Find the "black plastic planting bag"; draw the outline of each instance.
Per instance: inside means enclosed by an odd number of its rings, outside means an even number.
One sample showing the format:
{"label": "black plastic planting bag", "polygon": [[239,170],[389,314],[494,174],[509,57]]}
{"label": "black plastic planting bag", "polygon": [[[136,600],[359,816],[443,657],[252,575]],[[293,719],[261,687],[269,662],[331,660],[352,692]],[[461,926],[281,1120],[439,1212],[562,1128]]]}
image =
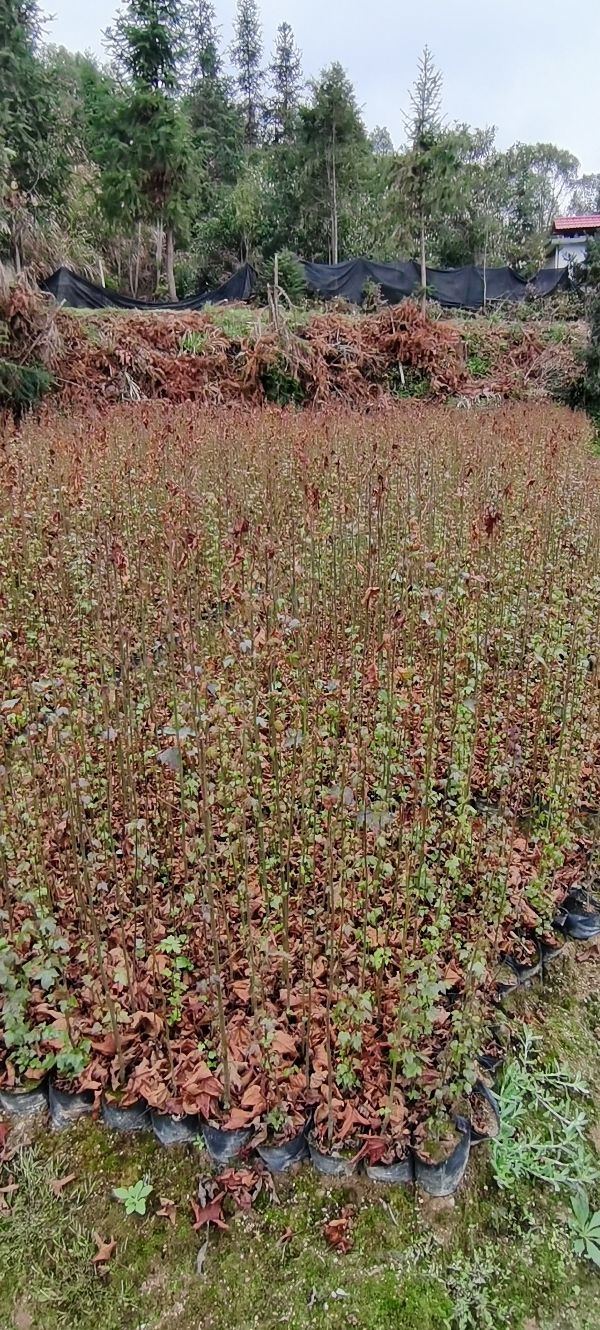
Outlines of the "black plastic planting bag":
{"label": "black plastic planting bag", "polygon": [[262,1145],[257,1147],[257,1153],[272,1173],[283,1173],[296,1164],[303,1162],[309,1157],[308,1134],[312,1125],[313,1115],[312,1113],[307,1120],[302,1130],[297,1136],[280,1146]]}
{"label": "black plastic planting bag", "polygon": [[383,1164],[370,1165],[366,1163],[365,1168],[367,1177],[372,1181],[390,1184],[412,1184],[415,1180],[415,1158],[412,1149],[406,1158],[389,1165]]}
{"label": "black plastic planting bag", "polygon": [[183,1115],[179,1117],[166,1114],[162,1114],[152,1110],[150,1115],[152,1128],[157,1139],[161,1145],[168,1147],[174,1145],[189,1143],[195,1141],[200,1134],[200,1123],[198,1115]]}
{"label": "black plastic planting bag", "polygon": [[221,1166],[225,1166],[235,1159],[248,1144],[253,1134],[252,1128],[227,1131],[212,1127],[205,1123],[202,1127],[202,1133],[207,1151],[212,1159]]}
{"label": "black plastic planting bag", "polygon": [[533,965],[521,965],[511,956],[504,957],[503,962],[513,973],[515,977],[514,983],[498,983],[497,988],[499,993],[503,995],[525,986],[542,973],[543,959],[542,945],[537,935],[533,940],[536,946],[537,958]]}
{"label": "black plastic planting bag", "polygon": [[316,1144],[313,1138],[309,1136],[308,1143],[311,1161],[318,1172],[324,1175],[334,1177],[351,1177],[356,1173],[358,1165],[356,1160],[330,1155],[321,1151]]}
{"label": "black plastic planting bag", "polygon": [[94,1095],[88,1092],[71,1094],[58,1090],[50,1081],[49,1092],[50,1123],[54,1130],[64,1130],[72,1125],[81,1118],[92,1114],[94,1105]]}
{"label": "black plastic planting bag", "polygon": [[453,1195],[462,1181],[469,1161],[472,1131],[470,1122],[462,1117],[456,1117],[455,1123],[462,1137],[448,1159],[440,1163],[425,1163],[415,1153],[415,1182],[427,1194],[438,1197],[445,1197]]}
{"label": "black plastic planting bag", "polygon": [[301,1133],[293,1139],[280,1146],[270,1146],[266,1145],[257,1147],[257,1153],[272,1173],[284,1173],[293,1166],[306,1160],[310,1155],[305,1133]]}
{"label": "black plastic planting bag", "polygon": [[142,1100],[128,1107],[121,1107],[103,1100],[101,1112],[102,1121],[109,1129],[121,1133],[131,1133],[150,1128],[152,1124],[150,1112],[146,1103]]}
{"label": "black plastic planting bag", "polygon": [[600,936],[600,903],[582,889],[575,889],[563,901],[559,914],[554,925],[562,930],[567,936],[580,941],[588,941]]}
{"label": "black plastic planting bag", "polygon": [[34,1088],[26,1090],[14,1089],[0,1089],[0,1107],[6,1115],[18,1118],[25,1119],[46,1111],[48,1107],[48,1084],[47,1079]]}

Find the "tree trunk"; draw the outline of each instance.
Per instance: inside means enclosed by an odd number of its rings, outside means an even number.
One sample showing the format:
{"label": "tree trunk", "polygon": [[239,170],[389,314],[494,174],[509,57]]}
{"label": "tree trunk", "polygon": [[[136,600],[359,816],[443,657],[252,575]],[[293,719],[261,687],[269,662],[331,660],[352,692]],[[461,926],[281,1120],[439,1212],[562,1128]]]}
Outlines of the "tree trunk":
{"label": "tree trunk", "polygon": [[421,214],[420,235],[420,260],[421,282],[421,313],[425,317],[427,298],[426,292],[427,280],[426,255],[425,226],[425,218],[423,213]]}
{"label": "tree trunk", "polygon": [[338,215],[337,192],[336,159],[335,126],[334,124],[332,135],[332,161],[331,184],[331,242],[332,264],[337,266],[338,260]]}
{"label": "tree trunk", "polygon": [[157,221],[156,234],[156,285],[155,289],[158,293],[162,272],[163,231],[162,218]]}
{"label": "tree trunk", "polygon": [[168,226],[166,233],[166,273],[169,297],[172,302],[177,302],[177,295],[174,272],[174,258],[175,254],[174,235],[173,226]]}
{"label": "tree trunk", "polygon": [[488,223],[486,218],[485,238],[483,262],[483,308],[485,313],[487,307],[487,261],[488,239]]}
{"label": "tree trunk", "polygon": [[137,243],[136,266],[136,290],[134,290],[133,297],[134,301],[137,301],[137,294],[140,289],[140,274],[141,252],[141,222],[137,222]]}

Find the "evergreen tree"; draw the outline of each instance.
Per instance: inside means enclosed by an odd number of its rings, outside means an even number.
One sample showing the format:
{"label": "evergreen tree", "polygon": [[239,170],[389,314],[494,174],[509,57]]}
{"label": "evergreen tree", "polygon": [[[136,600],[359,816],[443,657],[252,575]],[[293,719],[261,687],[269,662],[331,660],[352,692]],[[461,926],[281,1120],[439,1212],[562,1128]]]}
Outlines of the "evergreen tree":
{"label": "evergreen tree", "polygon": [[356,173],[356,157],[367,152],[367,140],[352,86],[342,66],[337,62],[322,72],[321,78],[311,84],[313,105],[309,108],[302,108],[301,115],[307,152],[308,177],[313,179],[308,188],[317,204],[320,196],[325,198],[328,217],[329,245],[329,262],[336,265],[339,255],[339,235],[340,199]]}
{"label": "evergreen tree", "polygon": [[301,52],[296,44],[292,27],[285,21],[278,28],[273,56],[269,69],[269,78],[272,94],[268,109],[268,119],[275,142],[279,142],[284,138],[292,136],[293,131],[294,117],[298,107],[303,84]]}
{"label": "evergreen tree", "polygon": [[502,252],[506,237],[502,205],[504,197],[504,181],[499,165],[499,154],[495,146],[495,129],[473,130],[466,125],[456,125],[452,131],[444,130],[444,137],[456,161],[455,186],[442,212],[436,220],[435,233],[430,240],[435,263],[442,267],[457,267],[472,263],[482,266],[484,273],[484,294],[487,269]]}
{"label": "evergreen tree", "polygon": [[57,164],[49,148],[55,118],[52,91],[37,51],[41,30],[39,11],[35,0],[0,0],[0,189],[5,233],[11,235],[12,255],[18,270],[21,265],[21,253],[18,230],[13,224],[15,215],[28,198],[35,204],[59,193],[61,184]]}
{"label": "evergreen tree", "polygon": [[441,112],[442,74],[435,69],[430,51],[425,47],[418,66],[418,74],[410,98],[410,112],[404,120],[409,139],[409,149],[401,161],[396,182],[405,203],[417,221],[421,280],[421,299],[423,314],[426,307],[427,262],[426,257],[427,230],[440,216],[449,202],[456,180],[457,161],[451,136],[444,134]]}
{"label": "evergreen tree", "polygon": [[377,125],[369,136],[369,145],[373,154],[378,157],[391,157],[394,153],[394,145],[389,131],[387,127]]}
{"label": "evergreen tree", "polygon": [[215,8],[210,0],[190,0],[186,14],[186,34],[188,50],[188,61],[192,85],[204,81],[216,81],[222,75],[222,60],[220,51]]}
{"label": "evergreen tree", "polygon": [[179,88],[183,53],[184,21],[181,0],[128,0],[124,10],[117,18],[114,28],[107,30],[106,41],[118,67],[134,86],[144,91],[149,89],[173,92]]}
{"label": "evergreen tree", "polygon": [[107,44],[122,79],[121,96],[104,100],[105,131],[101,164],[104,168],[102,187],[107,210],[114,216],[122,215],[134,222],[146,216],[157,224],[157,283],[162,261],[162,230],[166,229],[166,272],[169,297],[176,300],[174,269],[174,228],[184,222],[191,183],[191,148],[188,125],[177,99],[181,80],[184,45],[183,11],[179,0],[129,0],[114,27],[107,32]]}
{"label": "evergreen tree", "polygon": [[[191,0],[187,10],[188,62],[190,70],[189,88],[185,106],[200,155],[203,161],[208,182],[213,186],[225,184],[234,185],[241,167],[243,130],[241,117],[234,103],[232,81],[224,75],[214,7],[210,0]],[[207,206],[215,206],[214,197],[207,195],[204,201]]]}
{"label": "evergreen tree", "polygon": [[238,72],[236,80],[243,112],[245,140],[249,147],[255,146],[259,140],[259,130],[263,100],[262,95],[264,76],[261,66],[263,48],[261,26],[256,0],[237,0],[237,10],[233,41],[231,47],[232,60]]}
{"label": "evergreen tree", "polygon": [[39,10],[34,0],[2,0],[0,7],[0,133],[12,159],[12,172],[20,187],[28,189],[36,177],[40,138],[46,106],[35,48],[40,34]]}

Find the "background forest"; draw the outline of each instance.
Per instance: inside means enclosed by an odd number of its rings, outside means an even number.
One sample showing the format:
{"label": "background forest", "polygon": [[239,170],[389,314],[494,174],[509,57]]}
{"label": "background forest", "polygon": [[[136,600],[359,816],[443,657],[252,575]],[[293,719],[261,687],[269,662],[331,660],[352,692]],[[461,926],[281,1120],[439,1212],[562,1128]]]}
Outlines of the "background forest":
{"label": "background forest", "polygon": [[140,297],[161,294],[179,298],[218,282],[244,260],[266,268],[276,253],[287,249],[314,261],[329,262],[360,256],[386,261],[426,254],[428,263],[445,267],[470,263],[511,264],[527,273],[542,265],[548,233],[556,212],[597,209],[600,175],[581,176],[576,157],[553,144],[518,144],[500,152],[495,129],[448,123],[443,114],[441,75],[425,50],[411,94],[399,88],[398,99],[406,104],[406,142],[396,148],[385,126],[368,133],[347,72],[336,62],[307,82],[291,26],[280,24],[273,52],[264,51],[257,0],[238,0],[236,23],[228,45],[222,37],[211,0],[129,0],[105,35],[106,62],[45,43],[43,18],[35,0],[0,0],[0,258],[18,271],[30,263],[44,275],[64,263],[96,281]]}

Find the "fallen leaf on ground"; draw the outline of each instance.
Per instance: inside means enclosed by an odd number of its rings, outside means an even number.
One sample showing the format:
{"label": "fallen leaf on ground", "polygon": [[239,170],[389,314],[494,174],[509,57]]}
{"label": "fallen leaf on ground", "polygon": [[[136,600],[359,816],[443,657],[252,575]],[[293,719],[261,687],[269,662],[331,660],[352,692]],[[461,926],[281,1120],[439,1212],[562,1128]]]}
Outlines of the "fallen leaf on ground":
{"label": "fallen leaf on ground", "polygon": [[253,1200],[261,1188],[261,1181],[253,1170],[243,1170],[227,1169],[220,1175],[220,1184],[229,1193],[240,1208],[247,1211],[251,1209]]}
{"label": "fallen leaf on ground", "polygon": [[170,1199],[161,1197],[160,1200],[161,1207],[157,1212],[157,1216],[166,1218],[174,1227],[176,1224],[176,1204]]}
{"label": "fallen leaf on ground", "polygon": [[330,1221],[323,1226],[323,1235],[328,1243],[335,1248],[339,1254],[346,1254],[352,1249],[353,1241],[350,1230],[353,1211],[352,1207],[346,1207],[339,1218]]}
{"label": "fallen leaf on ground", "polygon": [[297,1051],[296,1042],[291,1034],[283,1030],[279,1030],[274,1033],[271,1045],[272,1050],[282,1056],[288,1056],[295,1057]]}
{"label": "fallen leaf on ground", "polygon": [[105,1242],[97,1233],[93,1233],[94,1239],[98,1248],[97,1252],[92,1259],[93,1264],[104,1265],[111,1259],[116,1247],[116,1241],[112,1238]]}
{"label": "fallen leaf on ground", "polygon": [[76,1174],[72,1173],[59,1179],[54,1179],[49,1182],[50,1189],[57,1198],[65,1187],[76,1179]]}
{"label": "fallen leaf on ground", "polygon": [[444,978],[447,983],[454,987],[457,987],[464,982],[464,975],[453,960],[451,960],[446,967],[444,974]]}
{"label": "fallen leaf on ground", "polygon": [[218,1228],[224,1231],[229,1231],[222,1214],[222,1204],[225,1197],[225,1191],[216,1196],[206,1207],[200,1207],[192,1198],[191,1203],[194,1214],[194,1222],[193,1227],[196,1232],[204,1225],[212,1223]]}
{"label": "fallen leaf on ground", "polygon": [[219,1192],[221,1185],[221,1181],[214,1178],[199,1178],[198,1185],[197,1198],[201,1207],[205,1207],[209,1201],[212,1201]]}

